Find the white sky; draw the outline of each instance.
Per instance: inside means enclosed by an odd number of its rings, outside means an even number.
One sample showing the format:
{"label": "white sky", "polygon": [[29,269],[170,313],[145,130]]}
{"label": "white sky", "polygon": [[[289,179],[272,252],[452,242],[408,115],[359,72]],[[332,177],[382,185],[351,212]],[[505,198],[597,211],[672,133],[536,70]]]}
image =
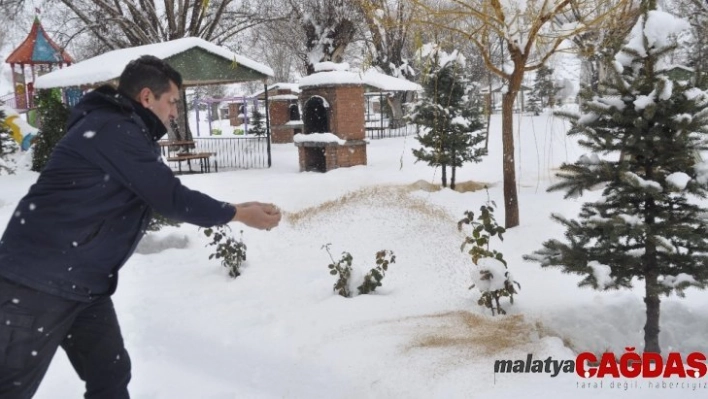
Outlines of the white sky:
{"label": "white sky", "polygon": [[[628,345],[642,350],[644,317],[643,284],[630,291],[599,292],[575,286],[581,278],[523,261],[522,256],[540,248],[545,239],[562,237],[563,228],[549,219],[551,211],[573,218],[583,202],[596,199],[600,191],[592,191],[580,200],[562,200],[562,193],[545,193],[560,162],[576,160],[583,152],[565,134],[568,124],[546,114],[536,117],[525,115],[515,121],[521,226],[505,233],[503,244],[493,240],[493,247],[503,252],[511,273],[522,286],[513,306],[503,303],[510,316],[493,318],[476,303],[480,293],[471,289],[471,260],[459,250],[464,236],[455,228],[465,209],[477,212],[488,196],[484,191],[461,194],[447,189],[438,192],[406,191],[414,182],[440,182],[440,171],[415,162],[410,151],[418,143],[411,137],[372,141],[368,147],[368,166],[339,169],[323,174],[298,172],[297,148],[292,144],[273,144],[273,168],[261,170],[245,170],[181,177],[184,184],[226,201],[271,200],[287,213],[282,225],[267,233],[232,224],[235,235],[242,229],[249,257],[242,276],[232,281],[217,261],[207,259],[212,249],[197,227],[167,228],[146,238],[140,254],[135,254],[122,271],[115,302],[133,365],[132,397],[142,399],[205,398],[215,399],[238,398],[531,398],[552,396],[562,398],[706,398],[708,389],[648,389],[649,381],[637,381],[643,387],[611,388],[607,379],[602,388],[578,388],[579,378],[573,375],[493,374],[494,359],[525,359],[529,352],[538,359],[570,360],[577,351],[613,351],[620,355]],[[688,289],[686,298],[662,298],[661,343],[664,351],[708,351],[708,292]],[[352,253],[356,270],[365,272],[372,267],[376,250],[392,249],[397,257],[376,294],[345,299],[331,292],[336,278],[328,274],[329,257],[321,247],[330,242],[336,260],[344,250]],[[489,198],[502,205],[501,119],[497,113],[492,117],[490,153],[480,164],[468,165],[458,171],[458,180],[490,183]],[[42,399],[81,397],[83,386],[60,350],[35,398]],[[25,171],[12,176],[0,176],[0,225],[4,226],[16,204],[38,175]],[[514,332],[506,323],[516,317],[544,329],[520,328],[517,338],[500,345],[499,340]],[[417,344],[433,335],[459,342],[448,347],[422,347]],[[478,319],[469,325],[449,312],[467,312]],[[352,197],[337,207],[318,206],[348,194]],[[291,214],[303,211],[307,216],[294,223]],[[474,341],[480,334],[490,334],[493,339]],[[503,211],[496,211],[497,221],[503,221]]]}

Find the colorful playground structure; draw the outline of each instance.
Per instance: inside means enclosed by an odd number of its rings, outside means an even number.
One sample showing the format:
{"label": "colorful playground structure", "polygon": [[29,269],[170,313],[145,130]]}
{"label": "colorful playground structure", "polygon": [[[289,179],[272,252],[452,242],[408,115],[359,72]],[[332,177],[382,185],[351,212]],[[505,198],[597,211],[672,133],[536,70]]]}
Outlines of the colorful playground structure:
{"label": "colorful playground structure", "polygon": [[35,17],[31,30],[25,39],[8,57],[5,62],[11,65],[12,71],[14,91],[14,102],[12,106],[20,112],[33,108],[34,82],[37,77],[57,69],[74,64],[73,58],[50,38],[40,23],[39,18]]}
{"label": "colorful playground structure", "polygon": [[[34,82],[36,78],[56,69],[71,65],[74,61],[72,57],[50,38],[40,23],[39,18],[36,17],[28,35],[24,40],[8,57],[5,62],[11,65],[14,93],[0,97],[0,109],[5,113],[5,118],[0,121],[0,125],[4,125],[12,132],[12,136],[24,151],[31,146],[33,138],[37,136],[38,130],[26,121],[33,122],[34,96]],[[77,100],[81,93],[65,91],[64,96],[68,104],[72,104],[73,100]],[[25,114],[26,118],[21,115]]]}

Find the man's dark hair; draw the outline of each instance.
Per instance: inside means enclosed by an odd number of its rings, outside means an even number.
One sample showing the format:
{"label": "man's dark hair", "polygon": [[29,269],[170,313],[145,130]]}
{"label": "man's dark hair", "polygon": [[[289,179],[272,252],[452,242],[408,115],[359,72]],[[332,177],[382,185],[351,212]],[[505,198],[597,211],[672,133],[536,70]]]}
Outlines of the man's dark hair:
{"label": "man's dark hair", "polygon": [[182,85],[182,77],[178,72],[164,61],[154,56],[144,55],[139,58],[133,60],[126,66],[119,79],[119,91],[135,100],[143,88],[149,88],[157,98],[170,90],[170,80],[180,89]]}

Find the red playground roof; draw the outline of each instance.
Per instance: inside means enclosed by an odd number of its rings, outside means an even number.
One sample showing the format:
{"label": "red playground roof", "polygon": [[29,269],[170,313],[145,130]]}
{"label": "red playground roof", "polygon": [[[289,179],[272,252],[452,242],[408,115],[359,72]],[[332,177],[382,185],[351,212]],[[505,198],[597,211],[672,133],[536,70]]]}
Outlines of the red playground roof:
{"label": "red playground roof", "polygon": [[64,63],[69,64],[75,63],[69,54],[64,51],[61,47],[51,40],[40,23],[38,18],[35,18],[32,28],[26,39],[13,51],[7,59],[5,63],[18,64],[60,64]]}

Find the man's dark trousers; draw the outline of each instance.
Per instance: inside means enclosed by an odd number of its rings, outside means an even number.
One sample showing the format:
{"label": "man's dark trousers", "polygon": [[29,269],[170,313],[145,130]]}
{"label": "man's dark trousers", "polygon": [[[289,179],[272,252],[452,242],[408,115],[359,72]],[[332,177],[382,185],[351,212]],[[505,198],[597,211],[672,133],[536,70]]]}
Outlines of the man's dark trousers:
{"label": "man's dark trousers", "polygon": [[130,359],[125,348],[113,305],[110,297],[97,298],[90,303],[76,302],[41,292],[16,284],[0,277],[0,399],[28,399],[35,393],[58,347],[63,347],[80,378],[87,383],[85,398],[129,398],[127,387],[130,377]]}

